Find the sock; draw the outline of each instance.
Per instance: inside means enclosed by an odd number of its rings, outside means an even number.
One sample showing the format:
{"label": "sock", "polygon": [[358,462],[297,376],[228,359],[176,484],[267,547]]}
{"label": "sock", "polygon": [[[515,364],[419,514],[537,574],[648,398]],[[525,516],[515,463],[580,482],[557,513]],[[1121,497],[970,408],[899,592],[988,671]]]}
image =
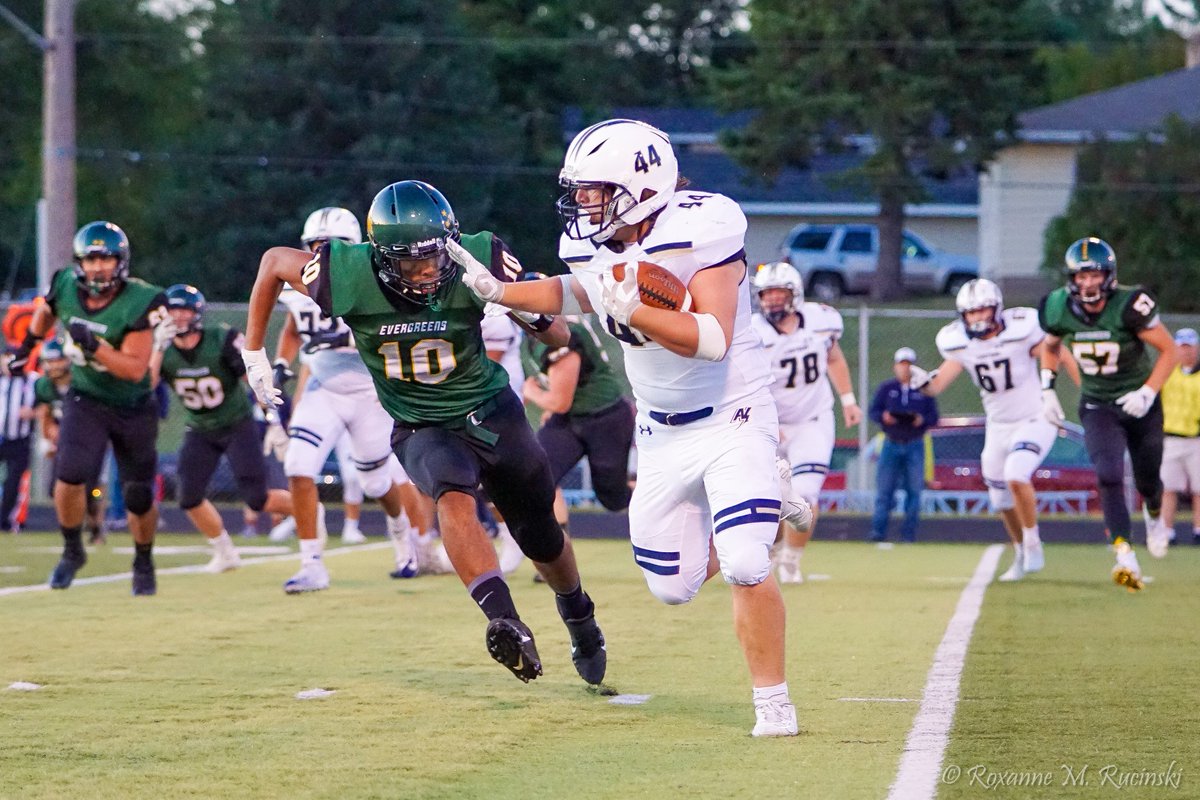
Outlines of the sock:
{"label": "sock", "polygon": [[348,533],[359,533],[359,521],[348,517],[344,519],[342,531],[342,535],[344,536]]}
{"label": "sock", "polygon": [[763,703],[773,700],[777,700],[790,701],[787,684],[786,681],[779,684],[771,686],[753,688],[753,699],[756,706]]}
{"label": "sock", "polygon": [[1034,525],[1033,527],[1027,528],[1022,528],[1022,536],[1024,545],[1028,547],[1033,547],[1040,543],[1040,537],[1038,525]]}
{"label": "sock", "polygon": [[153,542],[143,544],[135,542],[134,545],[135,553],[134,564],[151,562],[151,558]]}
{"label": "sock", "polygon": [[64,542],[64,550],[67,551],[77,552],[83,549],[81,537],[82,537],[82,526],[63,526],[61,529]]}
{"label": "sock", "polygon": [[322,554],[322,548],[320,539],[299,539],[302,566],[306,566],[310,564],[320,563]]}
{"label": "sock", "polygon": [[223,528],[219,535],[209,540],[209,542],[216,551],[223,552],[227,552],[233,548],[233,543],[229,533]]}
{"label": "sock", "polygon": [[581,584],[571,591],[566,593],[556,593],[556,605],[561,618],[565,620],[578,621],[587,619],[594,614],[594,605],[587,594],[582,590]]}
{"label": "sock", "polygon": [[785,562],[798,564],[804,552],[804,547],[794,547],[785,543],[781,547],[780,559]]}
{"label": "sock", "polygon": [[500,618],[519,619],[509,588],[498,570],[493,570],[485,573],[476,578],[468,588],[469,593],[489,620]]}

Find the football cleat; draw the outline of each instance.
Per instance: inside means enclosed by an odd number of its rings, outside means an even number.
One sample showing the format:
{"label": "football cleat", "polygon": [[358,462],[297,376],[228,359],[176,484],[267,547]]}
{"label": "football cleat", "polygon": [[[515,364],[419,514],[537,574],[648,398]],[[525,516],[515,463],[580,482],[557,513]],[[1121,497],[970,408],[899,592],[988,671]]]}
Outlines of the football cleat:
{"label": "football cleat", "polygon": [[595,620],[594,613],[583,620],[563,620],[570,634],[571,643],[572,661],[579,675],[588,683],[594,685],[601,684],[606,672],[606,646],[603,634]]}
{"label": "football cleat", "polygon": [[1146,542],[1147,550],[1153,558],[1160,558],[1166,557],[1169,547],[1170,532],[1163,523],[1160,517],[1151,517],[1147,508],[1143,505],[1143,510],[1146,527]]}
{"label": "football cleat", "polygon": [[367,537],[357,528],[344,528],[341,534],[341,541],[343,545],[355,545],[367,542]]}
{"label": "football cleat", "polygon": [[1029,574],[1041,571],[1044,567],[1044,551],[1041,541],[1030,543],[1022,544],[1023,556],[1023,560],[1022,565],[1025,573]]}
{"label": "football cleat", "polygon": [[268,535],[269,542],[280,543],[286,541],[294,535],[296,530],[296,523],[294,517],[289,516],[276,525],[272,527]]}
{"label": "football cleat", "polygon": [[1018,581],[1024,578],[1026,574],[1024,566],[1025,557],[1023,547],[1019,545],[1014,547],[1014,559],[1012,564],[1008,570],[998,577],[998,582],[1013,582]]}
{"label": "football cleat", "polygon": [[212,574],[217,574],[239,568],[241,564],[240,554],[233,547],[226,550],[219,550],[215,551],[211,559],[203,568],[205,572]]}
{"label": "football cleat", "polygon": [[148,558],[144,560],[135,559],[132,572],[132,596],[151,596],[156,594],[156,576],[153,562]]}
{"label": "football cleat", "polygon": [[526,683],[543,674],[541,662],[531,632],[527,626],[519,620],[501,617],[490,621],[486,630],[485,640],[488,651],[492,658],[507,668],[518,678]]}
{"label": "football cleat", "polygon": [[396,569],[389,574],[394,579],[404,579],[418,577],[420,570],[414,532],[403,524],[402,520],[389,518],[387,522],[387,532],[393,546],[395,558]]}
{"label": "football cleat", "polygon": [[80,546],[77,550],[72,548],[64,549],[63,555],[51,574],[48,586],[52,589],[65,589],[70,586],[78,570],[86,564],[87,556],[85,551]]}
{"label": "football cleat", "polygon": [[496,540],[500,543],[499,560],[499,565],[503,574],[508,575],[517,569],[525,557],[523,552],[505,523],[498,524]]}
{"label": "football cleat", "polygon": [[794,704],[785,696],[771,698],[765,701],[759,701],[755,703],[756,723],[752,731],[751,735],[755,737],[778,737],[798,735],[799,730]]}
{"label": "football cleat", "polygon": [[1128,591],[1133,592],[1141,590],[1144,586],[1140,569],[1135,553],[1127,542],[1122,542],[1114,547],[1116,554],[1116,564],[1113,568],[1111,574],[1115,583],[1126,587]]}
{"label": "football cleat", "polygon": [[453,574],[455,570],[443,545],[438,538],[431,534],[421,535],[415,535],[417,558],[421,574]]}
{"label": "football cleat", "polygon": [[812,509],[807,501],[794,495],[791,480],[791,466],[785,459],[779,458],[775,461],[780,479],[781,497],[781,504],[780,519],[793,527],[798,531],[805,532],[812,526],[813,520]]}
{"label": "football cleat", "polygon": [[330,584],[328,572],[323,563],[318,560],[304,565],[301,569],[284,584],[284,591],[288,594],[295,594],[318,591],[328,589]]}
{"label": "football cleat", "polygon": [[804,580],[801,569],[799,551],[781,544],[775,552],[773,560],[776,571],[777,579],[780,584],[802,584]]}

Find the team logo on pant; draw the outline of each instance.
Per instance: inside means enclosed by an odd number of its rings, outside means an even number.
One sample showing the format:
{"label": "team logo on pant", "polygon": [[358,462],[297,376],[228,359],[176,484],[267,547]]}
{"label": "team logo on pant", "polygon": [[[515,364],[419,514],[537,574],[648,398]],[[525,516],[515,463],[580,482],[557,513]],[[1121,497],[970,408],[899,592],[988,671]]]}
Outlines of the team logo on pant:
{"label": "team logo on pant", "polygon": [[731,423],[737,423],[739,426],[750,421],[750,415],[751,407],[745,407],[736,410],[731,419]]}

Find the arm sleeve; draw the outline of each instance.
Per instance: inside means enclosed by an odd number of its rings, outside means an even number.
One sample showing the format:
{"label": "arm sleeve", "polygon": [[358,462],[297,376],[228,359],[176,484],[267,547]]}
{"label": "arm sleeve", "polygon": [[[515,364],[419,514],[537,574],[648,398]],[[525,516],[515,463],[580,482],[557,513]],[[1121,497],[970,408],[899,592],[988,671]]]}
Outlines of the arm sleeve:
{"label": "arm sleeve", "polygon": [[241,356],[241,351],[243,347],[244,337],[242,333],[236,329],[230,328],[226,333],[221,355],[224,365],[235,375],[240,377],[246,373],[245,364]]}
{"label": "arm sleeve", "polygon": [[319,267],[313,280],[306,285],[309,296],[315,301],[324,315],[328,317],[334,316],[332,306],[333,301],[330,268],[330,244],[326,243],[315,253],[309,263],[317,262]]}
{"label": "arm sleeve", "polygon": [[488,267],[494,277],[503,282],[515,282],[520,281],[525,269],[507,244],[498,236],[491,234],[491,255]]}
{"label": "arm sleeve", "polygon": [[130,332],[142,331],[150,328],[157,324],[161,317],[159,312],[161,308],[161,314],[165,314],[166,302],[165,293],[160,291],[128,328]]}
{"label": "arm sleeve", "polygon": [[1137,287],[1130,294],[1122,311],[1122,321],[1128,329],[1136,332],[1153,327],[1159,323],[1158,305],[1154,298],[1147,290]]}

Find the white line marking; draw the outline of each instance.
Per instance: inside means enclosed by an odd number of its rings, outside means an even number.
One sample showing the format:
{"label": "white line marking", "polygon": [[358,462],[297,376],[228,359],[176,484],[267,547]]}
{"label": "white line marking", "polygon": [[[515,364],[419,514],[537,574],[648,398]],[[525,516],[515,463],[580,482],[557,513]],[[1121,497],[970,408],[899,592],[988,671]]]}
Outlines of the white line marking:
{"label": "white line marking", "polygon": [[978,619],[985,591],[995,572],[1005,546],[996,544],[986,548],[969,583],[963,591],[943,637],[936,651],[916,717],[907,738],[897,774],[887,796],[888,800],[922,800],[936,797],[941,767],[958,700],[961,676],[974,625]]}
{"label": "white line marking", "polygon": [[[113,574],[81,578],[73,580],[72,587],[117,582],[131,578],[131,571]],[[344,546],[325,551],[323,558],[351,552],[358,552],[391,548],[391,542],[376,542],[367,544],[352,546]],[[298,559],[300,553],[290,552],[285,554],[243,559],[241,563],[244,566]],[[39,584],[0,588],[0,597],[39,591],[49,591],[48,582]],[[203,573],[204,565],[189,565],[155,570],[158,576],[169,575]]]}
{"label": "white line marking", "polygon": [[889,702],[900,703],[915,702],[915,699],[905,698],[874,698],[852,697],[846,697],[844,698],[839,698],[839,701],[846,702]]}
{"label": "white line marking", "polygon": [[608,702],[615,705],[640,705],[649,701],[653,696],[649,694],[621,694],[610,698]]}

